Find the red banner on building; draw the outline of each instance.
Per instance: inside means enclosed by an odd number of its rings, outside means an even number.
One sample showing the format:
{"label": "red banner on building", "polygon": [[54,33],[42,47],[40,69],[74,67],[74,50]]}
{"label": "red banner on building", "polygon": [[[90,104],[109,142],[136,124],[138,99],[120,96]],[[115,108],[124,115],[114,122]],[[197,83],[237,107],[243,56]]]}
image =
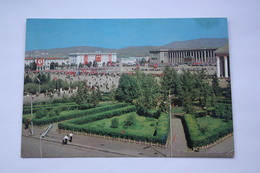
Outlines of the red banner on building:
{"label": "red banner on building", "polygon": [[88,55],[84,55],[84,63],[85,65],[88,64]]}
{"label": "red banner on building", "polygon": [[95,58],[96,63],[97,62],[101,62],[101,55],[96,55]]}
{"label": "red banner on building", "polygon": [[36,62],[37,66],[41,66],[44,65],[44,59],[43,58],[40,58],[36,59]]}
{"label": "red banner on building", "polygon": [[110,54],[109,56],[108,63],[112,63],[112,55]]}

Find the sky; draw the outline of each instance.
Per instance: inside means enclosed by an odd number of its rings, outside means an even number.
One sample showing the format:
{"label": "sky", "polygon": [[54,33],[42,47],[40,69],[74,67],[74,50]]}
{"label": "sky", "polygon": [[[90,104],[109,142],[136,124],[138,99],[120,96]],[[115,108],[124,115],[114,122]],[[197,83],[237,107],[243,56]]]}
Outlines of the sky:
{"label": "sky", "polygon": [[180,41],[191,40],[201,38],[228,38],[227,22],[226,18],[201,18],[171,19],[165,19],[27,19],[26,28],[26,51],[33,50],[42,49],[61,48],[77,46],[85,46],[109,48],[114,49],[118,49],[131,46],[161,46],[176,41]]}

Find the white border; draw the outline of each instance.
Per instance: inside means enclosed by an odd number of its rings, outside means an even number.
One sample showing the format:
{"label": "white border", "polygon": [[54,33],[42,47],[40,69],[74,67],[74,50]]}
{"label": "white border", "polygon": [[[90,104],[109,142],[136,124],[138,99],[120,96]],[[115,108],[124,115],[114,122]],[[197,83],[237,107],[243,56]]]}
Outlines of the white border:
{"label": "white border", "polygon": [[[87,0],[37,0],[39,1],[30,0],[18,1],[14,0],[2,1],[0,3],[0,30],[1,70],[0,77],[1,81],[0,90],[0,130],[1,134],[0,149],[0,166],[1,172],[35,172],[39,173],[44,172],[52,173],[63,172],[111,172],[115,173],[120,172],[192,172],[208,173],[227,172],[259,172],[259,168],[260,120],[259,98],[260,94],[259,65],[259,57],[260,25],[259,21],[260,15],[259,11],[260,1],[254,0],[247,1],[231,0],[207,0],[183,0],[179,1],[175,0],[97,0],[93,1]],[[95,158],[53,159],[20,159],[21,127],[22,100],[23,82],[23,70],[25,46],[25,26],[26,18],[193,18],[195,17],[227,17],[229,26],[229,34],[231,61],[232,89],[234,119],[235,139],[235,159],[209,159],[187,158],[160,159],[152,158],[103,158],[99,159]]]}

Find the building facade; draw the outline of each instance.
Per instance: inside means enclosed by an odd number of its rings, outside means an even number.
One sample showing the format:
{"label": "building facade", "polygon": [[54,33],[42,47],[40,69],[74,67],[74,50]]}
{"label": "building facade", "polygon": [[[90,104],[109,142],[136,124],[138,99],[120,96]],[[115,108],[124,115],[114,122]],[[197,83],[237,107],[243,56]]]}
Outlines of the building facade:
{"label": "building facade", "polygon": [[67,57],[52,57],[42,58],[26,57],[25,60],[25,65],[29,65],[33,62],[35,62],[37,65],[37,70],[46,70],[50,69],[51,62],[59,64],[57,65],[59,66],[64,65],[68,65],[69,63],[69,58]]}
{"label": "building facade", "polygon": [[230,77],[230,68],[229,51],[229,46],[227,45],[218,49],[214,52],[216,57],[217,65],[217,77],[223,77],[227,78]]}
{"label": "building facade", "polygon": [[98,66],[102,66],[104,64],[106,65],[108,63],[115,63],[117,60],[117,54],[115,53],[106,53],[97,52],[93,53],[70,53],[69,56],[69,63],[72,64],[76,64],[78,67],[81,63],[82,64],[86,65],[90,63],[94,64],[94,62],[97,62]]}
{"label": "building facade", "polygon": [[214,52],[215,50],[216,52],[217,48],[213,49],[206,48],[204,49],[162,49],[149,51],[150,53],[150,61],[153,63],[164,63],[179,64],[183,64],[191,61],[198,62],[210,63],[214,63],[216,62],[216,58]]}

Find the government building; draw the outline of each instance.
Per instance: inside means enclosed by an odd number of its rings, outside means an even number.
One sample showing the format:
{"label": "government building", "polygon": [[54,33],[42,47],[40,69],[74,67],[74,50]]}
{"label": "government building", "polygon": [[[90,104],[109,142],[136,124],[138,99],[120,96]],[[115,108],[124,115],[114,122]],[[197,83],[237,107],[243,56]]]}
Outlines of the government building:
{"label": "government building", "polygon": [[170,64],[175,65],[186,64],[190,65],[194,64],[209,65],[213,65],[217,66],[216,71],[217,77],[227,78],[230,77],[230,73],[229,48],[227,44],[226,46],[219,48],[208,48],[186,49],[165,49],[153,50],[149,51],[150,53],[150,61],[151,63],[162,64]]}
{"label": "government building", "polygon": [[99,66],[107,65],[107,63],[115,63],[117,60],[117,53],[106,53],[96,52],[94,53],[70,53],[69,56],[69,63],[72,64],[76,64],[78,67],[81,63],[82,64],[86,65],[90,63],[93,64],[94,64],[95,61],[98,65]]}
{"label": "government building", "polygon": [[216,60],[214,52],[215,50],[216,52],[217,48],[213,49],[210,49],[206,48],[204,49],[165,49],[153,50],[149,51],[150,53],[150,59],[151,63],[155,63],[182,64],[194,62],[214,63],[216,62]]}

